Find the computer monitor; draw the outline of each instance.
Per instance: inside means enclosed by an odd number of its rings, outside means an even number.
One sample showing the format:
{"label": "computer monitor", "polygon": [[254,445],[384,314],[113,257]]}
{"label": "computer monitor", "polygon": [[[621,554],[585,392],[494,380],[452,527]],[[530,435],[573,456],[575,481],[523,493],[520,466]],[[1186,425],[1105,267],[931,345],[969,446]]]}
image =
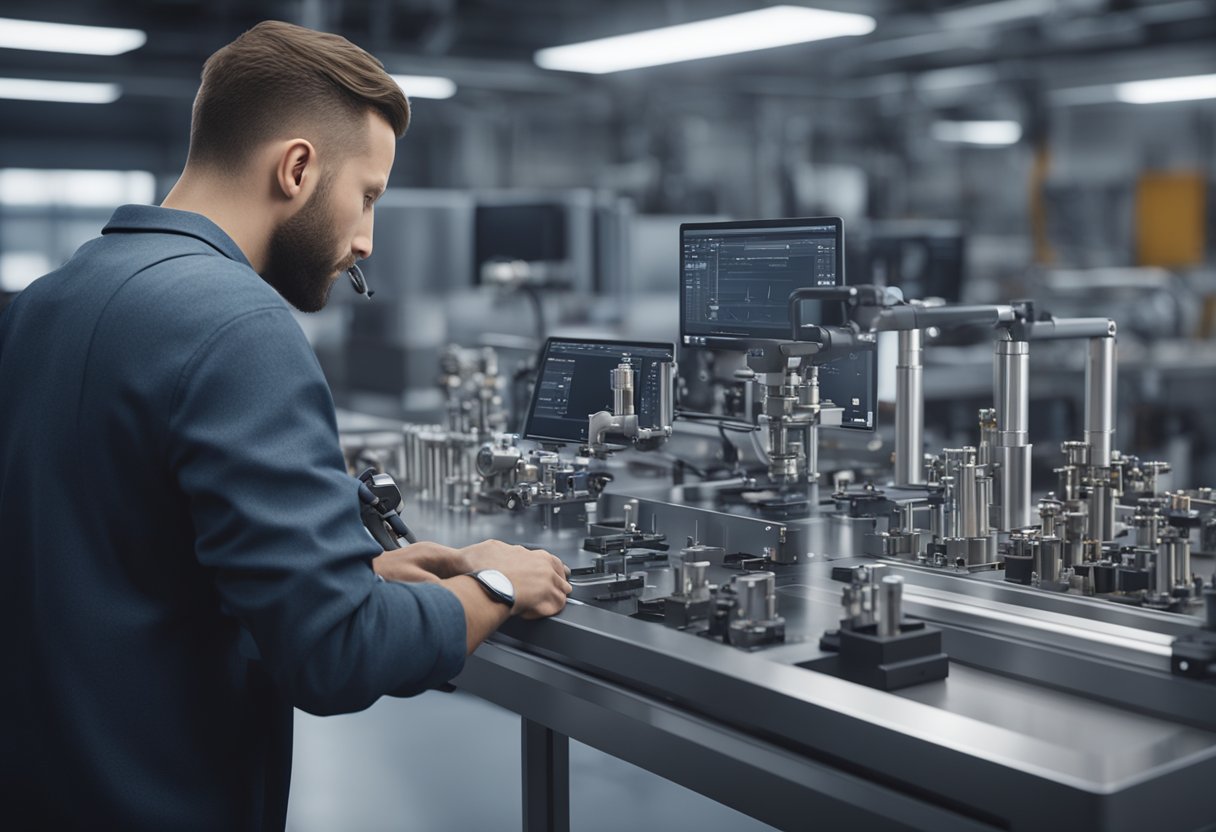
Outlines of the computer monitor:
{"label": "computer monitor", "polygon": [[797,288],[843,285],[843,232],[840,218],[814,218],[681,224],[680,229],[680,318],[682,343],[687,346],[705,346],[726,349],[746,349],[757,344],[791,340],[788,297]]}
{"label": "computer monitor", "polygon": [[674,347],[671,343],[653,342],[630,342],[567,338],[549,338],[540,354],[537,377],[523,433],[526,439],[544,442],[585,443],[588,437],[588,417],[595,412],[613,409],[611,371],[626,360],[636,367],[634,382],[634,406],[640,428],[662,427],[660,363],[674,361]]}
{"label": "computer monitor", "polygon": [[865,234],[863,277],[853,281],[899,287],[907,299],[939,298],[952,303],[961,302],[965,272],[965,238],[958,223],[947,221],[882,221],[871,223]]}
{"label": "computer monitor", "polygon": [[[743,351],[792,339],[788,297],[796,288],[844,286],[843,227],[839,217],[806,218],[681,224],[680,230],[680,311],[681,341],[684,346]],[[860,349],[820,368],[820,397],[845,408],[841,427],[874,431],[877,397],[877,352],[872,348]],[[847,318],[844,303],[806,302],[802,309],[802,323],[829,326],[841,326]]]}
{"label": "computer monitor", "polygon": [[557,203],[514,203],[501,205],[490,204],[476,206],[474,214],[474,236],[473,281],[475,286],[481,284],[481,269],[484,263],[495,260],[519,260],[531,263],[557,263],[565,261],[569,258],[566,207]]}

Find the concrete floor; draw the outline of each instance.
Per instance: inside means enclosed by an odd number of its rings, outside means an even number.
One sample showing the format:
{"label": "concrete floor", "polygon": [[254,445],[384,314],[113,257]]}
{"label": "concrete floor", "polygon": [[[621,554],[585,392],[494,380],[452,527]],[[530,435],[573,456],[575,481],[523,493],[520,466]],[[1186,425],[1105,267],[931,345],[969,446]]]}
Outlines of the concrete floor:
{"label": "concrete floor", "polygon": [[[287,826],[289,832],[377,831],[457,832],[519,829],[521,824],[519,717],[465,693],[429,693],[407,700],[384,697],[366,712],[322,719],[297,711],[292,784]],[[574,741],[570,745],[571,829],[575,832],[613,832],[632,829],[694,829],[703,832],[769,832],[770,827],[689,790]]]}

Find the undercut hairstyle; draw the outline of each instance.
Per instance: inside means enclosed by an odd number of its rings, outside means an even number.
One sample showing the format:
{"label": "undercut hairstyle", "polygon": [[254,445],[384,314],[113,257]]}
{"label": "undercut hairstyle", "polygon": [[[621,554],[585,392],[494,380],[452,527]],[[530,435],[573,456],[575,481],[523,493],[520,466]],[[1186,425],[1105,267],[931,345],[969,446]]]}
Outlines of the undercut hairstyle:
{"label": "undercut hairstyle", "polygon": [[302,137],[321,147],[336,148],[339,154],[355,152],[365,146],[365,114],[370,111],[380,114],[400,139],[408,127],[411,112],[406,97],[379,60],[343,37],[277,21],[263,21],[212,55],[204,64],[201,86],[194,102],[188,162],[208,167],[243,168],[256,148],[272,139]]}

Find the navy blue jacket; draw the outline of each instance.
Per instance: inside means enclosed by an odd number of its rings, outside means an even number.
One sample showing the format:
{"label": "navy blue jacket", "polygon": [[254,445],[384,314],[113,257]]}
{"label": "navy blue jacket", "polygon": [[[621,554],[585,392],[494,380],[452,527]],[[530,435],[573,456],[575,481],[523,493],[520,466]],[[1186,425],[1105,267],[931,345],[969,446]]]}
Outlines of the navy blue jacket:
{"label": "navy blue jacket", "polygon": [[447,680],[464,666],[465,618],[457,598],[441,586],[381,582],[369,565],[379,549],[360,522],[355,481],[344,472],[330,393],[315,356],[283,299],[255,273],[233,240],[201,215],[150,206],[123,206],[98,238],[84,245],[62,268],[32,283],[0,315],[0,636],[4,673],[0,683],[0,792],[8,817],[36,817],[44,826],[165,830],[283,828],[290,771],[292,705],[320,715],[360,710],[383,694],[410,695]]}

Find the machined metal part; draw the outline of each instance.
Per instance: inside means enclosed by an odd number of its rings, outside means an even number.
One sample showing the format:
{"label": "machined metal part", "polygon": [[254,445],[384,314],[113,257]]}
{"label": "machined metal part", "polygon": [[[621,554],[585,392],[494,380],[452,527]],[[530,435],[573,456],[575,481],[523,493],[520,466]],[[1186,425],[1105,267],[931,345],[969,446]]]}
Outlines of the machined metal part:
{"label": "machined metal part", "polygon": [[699,561],[677,560],[673,563],[674,595],[692,602],[708,601],[710,597],[710,590],[708,580],[708,570],[711,564],[707,561]]}
{"label": "machined metal part", "polygon": [[1000,494],[999,529],[1004,532],[1033,525],[1030,472],[1032,446],[1028,439],[1029,381],[1029,346],[1027,342],[1003,338],[995,341],[994,364],[994,386],[997,415],[997,460],[1000,466]]}
{"label": "machined metal part", "polygon": [[977,464],[990,469],[995,460],[993,451],[997,444],[997,417],[995,408],[982,408],[978,411],[979,441],[977,448]]}
{"label": "machined metal part", "polygon": [[1084,511],[1072,511],[1064,513],[1061,527],[1063,531],[1064,549],[1064,566],[1069,568],[1084,561],[1084,538],[1086,522],[1086,515]]}
{"label": "machined metal part", "polygon": [[1059,537],[1045,536],[1038,540],[1038,556],[1037,571],[1039,575],[1040,585],[1047,584],[1058,584],[1061,578],[1063,545]]}
{"label": "machined metal part", "polygon": [[771,572],[755,572],[736,576],[733,582],[736,600],[734,613],[729,624],[729,643],[741,647],[752,647],[766,643],[784,640],[785,622],[776,612],[775,575]]}
{"label": "machined metal part", "polygon": [[634,403],[634,371],[632,365],[628,362],[624,362],[610,371],[610,382],[613,395],[613,414],[617,416],[629,416],[635,414]]}
{"label": "machined metal part", "polygon": [[924,406],[922,350],[922,331],[917,329],[898,332],[898,353],[896,369],[896,427],[894,467],[894,481],[897,487],[924,483],[923,451],[924,447]]}
{"label": "machined metal part", "polygon": [[1041,525],[1041,533],[1043,537],[1055,536],[1057,532],[1057,524],[1063,513],[1063,504],[1057,500],[1042,499],[1037,506]]}
{"label": "machined metal part", "polygon": [[1103,479],[1091,481],[1088,503],[1089,537],[1104,542],[1111,541],[1114,536],[1114,509],[1116,497],[1109,482]]}
{"label": "machined metal part", "polygon": [[1089,338],[1086,367],[1085,439],[1092,449],[1090,464],[1096,467],[1110,467],[1115,429],[1116,374],[1116,358],[1115,325],[1110,321],[1110,335],[1106,337]]}
{"label": "machined metal part", "polygon": [[1159,495],[1160,491],[1160,479],[1162,475],[1170,473],[1171,467],[1168,462],[1160,461],[1147,461],[1141,463],[1139,467],[1143,473],[1144,477],[1145,489],[1151,496],[1155,497]]}
{"label": "machined metal part", "polygon": [[1154,588],[1159,595],[1165,595],[1172,591],[1177,582],[1175,551],[1178,538],[1171,534],[1161,537],[1157,543],[1154,567]]}
{"label": "machined metal part", "polygon": [[879,602],[876,616],[879,635],[885,637],[893,637],[899,634],[902,615],[903,578],[897,575],[887,575],[882,578],[880,585]]}

